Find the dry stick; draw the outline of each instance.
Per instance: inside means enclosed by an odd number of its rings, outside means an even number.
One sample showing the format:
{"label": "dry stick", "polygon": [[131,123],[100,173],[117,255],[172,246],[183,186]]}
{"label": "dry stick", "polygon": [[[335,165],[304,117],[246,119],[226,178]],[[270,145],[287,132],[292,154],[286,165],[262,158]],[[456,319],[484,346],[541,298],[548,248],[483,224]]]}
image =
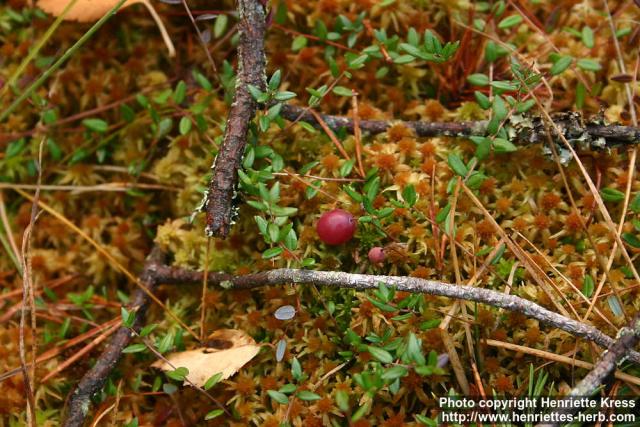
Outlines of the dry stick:
{"label": "dry stick", "polygon": [[616,341],[602,356],[588,375],[583,378],[567,395],[567,397],[590,396],[598,389],[611,373],[615,371],[616,366],[640,340],[640,316],[636,316],[629,327],[625,327],[620,330]]}
{"label": "dry stick", "polygon": [[[607,147],[611,148],[620,145],[636,145],[640,139],[640,128],[636,127],[617,125],[603,125],[587,122],[582,124],[582,116],[578,115],[564,115],[554,118],[556,127],[563,130],[563,136],[570,140],[580,137],[587,137],[584,146],[590,146],[595,149],[601,149],[601,137],[605,142]],[[360,127],[362,131],[372,135],[383,133],[391,126],[399,122],[414,130],[416,136],[423,137],[446,136],[458,137],[485,136],[488,121],[443,122],[410,121],[390,120],[360,120]],[[516,133],[511,142],[522,145],[546,142],[545,130],[540,117],[531,118],[534,128],[521,127],[515,128]],[[282,117],[288,120],[299,118],[319,129],[320,125],[312,114],[297,106],[286,104],[282,108],[280,113]],[[347,117],[319,114],[323,121],[333,130],[344,128],[351,133],[355,132],[353,120]]]}
{"label": "dry stick", "polygon": [[[22,266],[23,290],[19,332],[19,349],[20,363],[23,375],[26,395],[27,395],[27,424],[31,426],[36,426],[36,418],[35,397],[34,393],[35,385],[36,342],[37,338],[34,288],[31,252],[32,232],[39,214],[38,203],[42,178],[42,159],[44,138],[39,145],[39,150],[38,159],[36,163],[37,173],[37,185],[32,203],[30,219],[29,223],[24,231],[20,256],[20,261]],[[27,369],[27,365],[24,334],[25,330],[26,314],[28,310],[30,314],[31,348],[31,361],[30,370]]]}
{"label": "dry stick", "polygon": [[[331,272],[291,269],[277,269],[258,273],[239,276],[217,273],[208,273],[208,282],[230,289],[250,289],[287,283],[298,284],[307,284],[359,290],[376,289],[381,281],[402,291],[432,295],[478,302],[511,311],[518,312],[576,336],[584,338],[606,348],[613,344],[614,340],[594,327],[582,323],[549,310],[526,299],[488,289],[457,285],[411,277],[354,274],[342,272]],[[154,271],[157,281],[168,284],[197,284],[203,281],[203,272],[180,269],[165,266],[159,266]],[[640,363],[640,353],[633,351],[628,357],[636,363]]]}
{"label": "dry stick", "polygon": [[213,166],[213,173],[205,199],[206,219],[206,234],[210,237],[216,236],[227,237],[234,213],[233,200],[238,178],[237,170],[240,166],[245,147],[249,123],[255,115],[257,104],[248,90],[248,85],[252,85],[262,90],[265,88],[265,58],[264,47],[265,25],[265,10],[259,0],[238,0],[239,22],[238,70],[236,79],[236,91],[226,124],[224,138]]}
{"label": "dry stick", "polygon": [[[570,402],[575,399],[593,395],[616,369],[618,363],[625,358],[628,353],[640,340],[640,315],[636,315],[628,327],[624,327],[619,331],[617,340],[602,355],[591,371],[565,396],[564,400]],[[574,414],[580,410],[580,406],[568,403],[565,407],[561,406],[555,413],[560,414]],[[559,425],[559,423],[551,423],[547,424],[537,424],[540,426],[550,427]]]}
{"label": "dry stick", "polygon": [[135,319],[131,328],[122,326],[117,330],[91,370],[85,374],[69,397],[67,414],[63,424],[64,427],[81,427],[84,423],[91,401],[91,397],[102,388],[112,370],[121,357],[123,349],[129,344],[133,336],[131,329],[138,330],[143,323],[143,319],[149,304],[149,298],[147,292],[153,292],[158,283],[155,271],[164,261],[164,256],[158,248],[154,248],[148,257],[140,277],[140,282],[145,288],[146,292],[138,288],[128,308],[129,312],[134,313]]}

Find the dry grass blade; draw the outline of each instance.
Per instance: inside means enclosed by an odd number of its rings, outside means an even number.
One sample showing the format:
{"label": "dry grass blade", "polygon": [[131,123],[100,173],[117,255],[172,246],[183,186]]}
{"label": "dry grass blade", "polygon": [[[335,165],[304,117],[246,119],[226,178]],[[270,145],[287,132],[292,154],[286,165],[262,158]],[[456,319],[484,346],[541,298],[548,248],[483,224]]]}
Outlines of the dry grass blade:
{"label": "dry grass blade", "polygon": [[[109,253],[102,245],[97,242],[81,229],[70,221],[64,216],[48,205],[40,200],[36,201],[42,209],[52,215],[88,242],[110,262],[113,268],[121,272],[133,283],[141,290],[152,300],[157,304],[174,320],[195,338],[199,339],[198,335],[170,310],[151,292],[141,283],[139,279]],[[20,189],[14,189],[17,193],[34,202],[34,198]]]}
{"label": "dry grass blade", "polygon": [[354,129],[355,147],[357,163],[358,167],[358,171],[361,177],[364,178],[365,174],[362,162],[362,135],[360,127],[360,119],[358,105],[358,98],[357,100],[358,93],[354,90],[352,90],[352,103],[353,115]]}
{"label": "dry grass blade", "polygon": [[[574,366],[585,369],[591,369],[595,366],[591,363],[573,358],[541,350],[515,344],[490,339],[486,339],[486,344],[495,347],[502,348],[513,351],[520,352],[549,360]],[[634,385],[640,386],[640,378],[630,375],[616,369],[614,376],[618,379]]]}
{"label": "dry grass blade", "polygon": [[67,368],[72,365],[81,358],[85,356],[86,354],[105,340],[114,332],[120,327],[120,322],[118,321],[96,338],[90,343],[85,346],[80,350],[76,352],[53,370],[46,375],[42,380],[43,384],[61,372]]}
{"label": "dry grass blade", "polygon": [[314,117],[317,122],[333,143],[336,147],[340,153],[346,160],[350,160],[350,157],[334,133],[321,116],[317,112],[310,108],[309,111]]}
{"label": "dry grass blade", "polygon": [[558,302],[556,297],[549,291],[546,276],[540,269],[531,259],[522,248],[517,245],[505,232],[486,209],[472,191],[463,183],[462,187],[466,194],[483,213],[485,217],[493,226],[498,233],[504,240],[511,251],[521,262],[547,295],[554,305],[563,315],[568,316],[567,310]]}

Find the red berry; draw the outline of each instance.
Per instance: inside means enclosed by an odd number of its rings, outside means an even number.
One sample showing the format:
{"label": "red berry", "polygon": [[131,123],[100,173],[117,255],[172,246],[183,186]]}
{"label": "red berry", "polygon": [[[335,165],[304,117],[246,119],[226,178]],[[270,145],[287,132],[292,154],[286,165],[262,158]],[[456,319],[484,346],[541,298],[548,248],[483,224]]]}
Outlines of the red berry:
{"label": "red berry", "polygon": [[340,245],[350,240],[354,235],[356,228],[356,222],[352,214],[340,209],[335,209],[335,210],[323,213],[317,224],[317,232],[320,239],[325,243],[331,245]]}
{"label": "red berry", "polygon": [[376,264],[381,263],[385,260],[386,256],[382,247],[372,247],[368,253],[368,257],[371,263],[372,263]]}

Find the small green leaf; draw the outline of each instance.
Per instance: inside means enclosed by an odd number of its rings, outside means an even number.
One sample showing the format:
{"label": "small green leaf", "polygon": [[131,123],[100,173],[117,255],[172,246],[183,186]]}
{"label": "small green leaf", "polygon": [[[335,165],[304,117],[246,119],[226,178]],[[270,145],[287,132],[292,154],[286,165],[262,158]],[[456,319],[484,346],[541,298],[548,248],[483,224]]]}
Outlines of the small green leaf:
{"label": "small green leaf", "polygon": [[411,207],[417,202],[417,194],[415,188],[412,184],[408,184],[403,190],[402,195],[402,197],[407,204]]}
{"label": "small green leaf", "polygon": [[122,321],[123,326],[130,328],[132,327],[135,320],[135,312],[131,312],[126,309],[125,307],[121,307],[121,316],[123,320]]}
{"label": "small green leaf", "polygon": [[457,154],[452,153],[448,155],[448,163],[451,169],[458,175],[463,177],[467,175],[468,171],[467,167],[462,160]]}
{"label": "small green leaf", "polygon": [[192,123],[189,117],[185,116],[183,117],[182,117],[179,123],[179,131],[181,135],[186,135],[190,131],[192,127]]}
{"label": "small green leaf", "polygon": [[311,401],[320,400],[321,396],[317,394],[310,391],[304,390],[297,393],[295,396],[304,401]]}
{"label": "small green leaf", "polygon": [[291,363],[291,372],[294,379],[298,380],[298,381],[302,379],[303,375],[301,365],[299,361],[296,357],[294,357]]}
{"label": "small green leaf", "polygon": [[302,36],[298,36],[293,40],[291,48],[294,52],[306,47],[308,40],[306,37]]}
{"label": "small green leaf", "polygon": [[228,16],[225,14],[220,14],[216,19],[214,25],[214,29],[213,34],[216,39],[221,37],[225,31],[227,27],[228,21]]}
{"label": "small green leaf", "polygon": [[589,26],[585,26],[584,28],[583,26],[581,37],[582,35],[582,41],[586,47],[591,48],[595,47],[594,46],[594,35],[593,31]]}
{"label": "small green leaf", "polygon": [[389,382],[402,377],[406,376],[408,373],[408,369],[403,366],[394,366],[394,367],[387,369],[381,376],[382,379]]}
{"label": "small green leaf", "polygon": [[174,370],[165,372],[165,375],[171,379],[172,379],[176,381],[184,381],[186,377],[189,373],[189,370],[185,367],[179,367]]}
{"label": "small green leaf", "polygon": [[640,240],[638,237],[631,233],[623,233],[621,237],[626,243],[635,248],[640,248]]}
{"label": "small green leaf", "polygon": [[640,213],[640,193],[637,193],[634,197],[630,203],[629,208],[632,212],[636,213]]}
{"label": "small green leaf", "polygon": [[350,97],[353,95],[352,90],[343,86],[335,86],[332,91],[337,95],[341,96]]}
{"label": "small green leaf", "polygon": [[493,144],[494,150],[498,153],[504,153],[517,151],[517,147],[514,144],[507,140],[502,138],[495,138],[493,141],[492,146]]}
{"label": "small green leaf", "polygon": [[[206,414],[205,419],[206,420],[210,420],[215,418],[223,414],[225,412],[221,409],[215,409]],[[224,16],[226,15],[221,15]]]}
{"label": "small green leaf", "polygon": [[82,124],[88,129],[98,133],[105,133],[108,129],[108,123],[105,121],[101,119],[90,118],[88,119],[83,119]]}
{"label": "small green leaf", "polygon": [[472,74],[467,77],[467,80],[470,84],[478,86],[488,86],[490,82],[489,78],[487,75],[483,74]]}
{"label": "small green leaf", "polygon": [[215,386],[221,379],[222,377],[222,372],[215,374],[208,379],[203,386],[205,390],[208,390]]}
{"label": "small green leaf", "polygon": [[502,29],[506,29],[517,25],[521,23],[523,19],[522,16],[518,15],[511,15],[501,20],[498,25],[498,28]]}
{"label": "small green leaf", "polygon": [[616,189],[610,188],[605,188],[601,190],[601,196],[604,201],[611,202],[619,202],[624,200],[624,193]]}
{"label": "small green leaf", "polygon": [[490,108],[491,106],[491,102],[488,96],[479,91],[474,91],[474,95],[478,104],[482,109],[486,110]]}
{"label": "small green leaf", "polygon": [[281,387],[278,391],[284,394],[290,394],[296,391],[298,387],[294,384],[285,384],[285,385]]}
{"label": "small green leaf", "polygon": [[565,71],[571,64],[573,60],[574,59],[570,56],[562,56],[558,59],[557,59],[553,65],[550,70],[550,74],[554,76],[558,75]]}
{"label": "small green leaf", "polygon": [[585,276],[583,280],[583,284],[582,293],[588,298],[590,298],[594,292],[595,284],[593,277],[587,274]]}
{"label": "small green leaf", "polygon": [[146,350],[146,348],[145,344],[139,343],[137,344],[133,344],[128,346],[121,351],[124,353],[136,353],[141,352]]}
{"label": "small green leaf", "polygon": [[176,86],[174,91],[173,98],[174,102],[177,104],[182,104],[186,96],[187,85],[186,84],[182,79]]}
{"label": "small green leaf", "polygon": [[287,91],[280,91],[282,92],[278,92],[274,95],[274,99],[278,101],[286,101],[294,98],[297,96],[295,92]]}
{"label": "small green leaf", "polygon": [[584,59],[579,59],[577,62],[577,66],[584,70],[589,71],[598,71],[602,69],[602,67],[599,62],[593,59],[592,59],[582,58]]}
{"label": "small green leaf", "polygon": [[276,257],[282,254],[284,250],[280,247],[274,247],[269,249],[268,249],[263,252],[262,257],[264,259],[268,259]]}
{"label": "small green leaf", "polygon": [[349,402],[349,397],[348,393],[344,390],[339,389],[336,393],[335,398],[337,406],[344,412],[346,412],[350,409]]}
{"label": "small green leaf", "polygon": [[367,348],[370,354],[376,359],[383,363],[384,363],[388,364],[393,362],[393,356],[387,351],[381,348],[372,346],[367,346]]}
{"label": "small green leaf", "polygon": [[289,401],[288,397],[284,394],[280,392],[273,390],[268,390],[267,392],[270,397],[275,401],[278,403],[285,405],[289,403]]}
{"label": "small green leaf", "polygon": [[351,172],[355,163],[355,159],[351,159],[351,160],[346,161],[341,165],[340,170],[339,172],[341,177],[345,177],[349,175]]}

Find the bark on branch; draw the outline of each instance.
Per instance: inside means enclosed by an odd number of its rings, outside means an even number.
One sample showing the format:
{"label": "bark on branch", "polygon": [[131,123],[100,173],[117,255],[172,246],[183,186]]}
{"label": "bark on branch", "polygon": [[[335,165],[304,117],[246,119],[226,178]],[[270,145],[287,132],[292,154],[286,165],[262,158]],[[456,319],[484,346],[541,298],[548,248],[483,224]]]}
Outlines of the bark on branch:
{"label": "bark on branch", "polygon": [[[640,354],[630,349],[632,345],[626,335],[618,342],[595,328],[551,311],[530,301],[516,296],[487,289],[446,283],[410,277],[371,275],[291,269],[277,269],[247,275],[237,276],[221,273],[208,273],[207,281],[211,285],[219,285],[226,289],[252,289],[270,285],[293,284],[306,284],[358,290],[376,289],[380,281],[399,290],[478,302],[520,313],[546,324],[610,349],[602,359],[611,360],[609,354],[617,354],[625,351],[630,360],[640,364]],[[83,424],[89,409],[91,396],[99,391],[122,355],[122,351],[130,342],[133,336],[129,328],[121,327],[113,337],[91,370],[87,372],[69,398],[67,417],[63,425],[67,427],[79,427]],[[164,256],[156,247],[148,258],[140,280],[153,292],[159,284],[193,284],[202,283],[205,273],[171,267],[163,264]],[[148,296],[142,290],[137,290],[129,309],[136,312],[134,328],[138,329],[142,325],[148,302]],[[622,345],[624,350],[614,350]]]}
{"label": "bark on branch", "polygon": [[[640,128],[617,125],[607,125],[594,121],[585,121],[581,114],[572,112],[555,114],[554,120],[569,141],[590,149],[612,148],[622,145],[640,144]],[[414,130],[416,136],[425,137],[448,136],[459,137],[482,136],[486,135],[488,121],[441,122],[385,120],[360,120],[360,127],[363,132],[373,135],[383,133],[391,126],[399,122]],[[509,131],[510,142],[521,145],[543,143],[547,141],[547,132],[541,118],[537,117],[526,117],[515,115],[508,119],[506,126]],[[302,120],[320,129],[320,125],[312,113],[300,107],[288,104],[283,106],[280,113],[283,118],[291,121]],[[339,116],[319,114],[323,121],[333,130],[344,128],[350,133],[354,133],[354,124],[351,118]]]}
{"label": "bark on branch", "polygon": [[238,48],[238,60],[235,95],[228,117],[224,137],[220,149],[212,167],[213,173],[206,196],[204,207],[206,211],[206,232],[208,236],[226,237],[235,215],[233,201],[235,195],[238,177],[237,170],[240,166],[245,147],[249,123],[254,117],[257,105],[248,89],[248,85],[253,85],[264,91],[265,85],[265,54],[264,50],[265,20],[265,8],[260,0],[237,0],[237,7],[239,14],[238,28],[240,40]]}
{"label": "bark on branch", "polygon": [[[117,330],[95,364],[83,377],[69,397],[67,407],[67,413],[63,427],[79,427],[83,426],[93,395],[101,390],[109,375],[121,357],[123,349],[129,344],[133,336],[131,329],[123,326]],[[153,293],[158,283],[155,271],[164,261],[164,255],[158,248],[154,248],[148,257],[139,280]],[[132,303],[128,306],[129,312],[135,312],[135,319],[133,327],[136,331],[143,325],[146,312],[149,302],[149,296],[143,291],[137,288]]]}
{"label": "bark on branch", "polygon": [[583,378],[571,391],[567,396],[569,397],[590,396],[596,391],[615,370],[618,363],[637,345],[640,340],[640,317],[636,316],[629,327],[622,328],[618,333],[618,337],[614,344],[606,351],[602,355],[600,359],[588,375]]}
{"label": "bark on branch", "polygon": [[[208,284],[219,284],[225,288],[234,289],[251,289],[265,286],[290,283],[297,284],[307,284],[359,290],[374,289],[382,282],[401,291],[427,294],[483,303],[495,307],[521,313],[544,323],[593,342],[607,349],[614,344],[614,340],[594,327],[585,324],[556,313],[530,301],[516,296],[487,289],[446,283],[410,277],[365,275],[340,272],[330,272],[292,269],[278,269],[258,273],[240,276],[216,273],[208,273]],[[156,270],[156,279],[162,283],[171,284],[202,283],[204,273],[162,266]],[[640,363],[640,353],[631,350],[628,357],[636,363]]]}
{"label": "bark on branch", "polygon": [[[632,350],[640,341],[640,315],[636,315],[629,326],[621,329],[616,340],[602,355],[591,371],[566,395],[565,400],[569,402],[563,406],[564,409],[556,411],[557,415],[564,414],[574,414],[580,410],[579,405],[568,403],[573,400],[592,396],[615,371],[617,366]],[[544,424],[540,423],[535,427],[554,427],[560,425],[559,423],[550,423]]]}

